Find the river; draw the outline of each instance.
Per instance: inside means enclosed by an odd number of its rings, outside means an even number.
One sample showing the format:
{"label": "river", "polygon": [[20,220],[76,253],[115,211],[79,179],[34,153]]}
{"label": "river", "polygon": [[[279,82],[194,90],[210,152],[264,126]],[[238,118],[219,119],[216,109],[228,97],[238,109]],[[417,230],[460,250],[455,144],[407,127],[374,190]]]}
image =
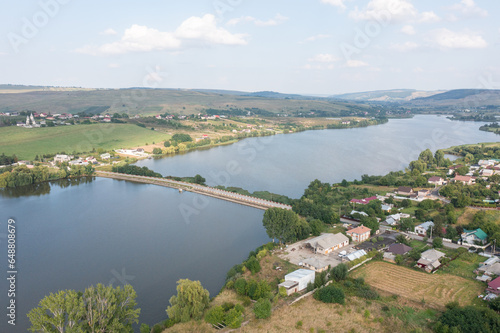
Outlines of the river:
{"label": "river", "polygon": [[[8,326],[6,315],[0,322],[0,332],[26,332],[29,325],[26,315],[44,296],[62,289],[82,290],[96,283],[119,285],[130,283],[137,292],[142,322],[153,324],[165,318],[169,299],[175,292],[175,282],[181,278],[197,279],[214,295],[220,290],[228,269],[245,258],[249,251],[269,240],[261,223],[263,211],[215,199],[163,187],[99,178],[92,180],[64,181],[0,192],[0,235],[2,268],[5,276],[7,269],[6,223],[9,218],[16,219],[17,235],[16,328]],[[496,134],[478,131],[480,123],[450,121],[443,117],[431,116],[418,116],[412,119],[390,120],[387,124],[365,128],[314,131],[260,138],[249,138],[232,145],[197,151],[164,159],[140,161],[138,165],[145,165],[165,175],[190,176],[198,173],[205,177],[210,185],[220,184],[238,186],[251,190],[267,190],[297,198],[314,178],[330,182],[357,179],[363,174],[384,174],[389,171],[402,169],[424,149],[429,148],[433,150],[459,144],[498,141]],[[5,310],[8,304],[6,278],[0,280],[0,303]]]}
{"label": "river", "polygon": [[483,123],[452,121],[443,116],[420,115],[410,119],[392,119],[386,124],[362,128],[308,131],[299,133],[246,139],[229,146],[217,147],[212,149],[195,151],[171,157],[138,161],[137,166],[146,166],[164,175],[183,176],[192,176],[199,174],[206,178],[208,185],[238,186],[250,191],[265,190],[275,193],[287,195],[293,198],[299,198],[312,180],[319,179],[325,182],[336,183],[345,179],[350,180],[359,179],[362,174],[377,175],[384,175],[391,171],[402,170],[424,150],[428,148],[433,151],[461,144],[498,141],[498,135],[477,130]]}

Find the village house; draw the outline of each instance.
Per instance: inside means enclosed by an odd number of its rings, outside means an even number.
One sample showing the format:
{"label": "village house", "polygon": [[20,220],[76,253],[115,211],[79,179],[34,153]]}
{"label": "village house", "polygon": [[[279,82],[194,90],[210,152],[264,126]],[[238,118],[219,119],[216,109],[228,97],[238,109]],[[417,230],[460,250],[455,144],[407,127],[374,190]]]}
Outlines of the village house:
{"label": "village house", "polygon": [[409,252],[412,248],[404,244],[398,243],[397,243],[389,246],[389,247],[383,256],[384,260],[391,262],[395,262],[395,259],[396,255],[404,255]]}
{"label": "village house", "polygon": [[415,231],[418,235],[423,237],[427,236],[427,232],[429,229],[430,228],[434,226],[434,223],[431,221],[427,221],[415,227]]}
{"label": "village house", "polygon": [[286,290],[288,296],[294,293],[299,292],[307,288],[308,283],[314,283],[315,277],[315,273],[313,270],[303,269],[299,269],[295,271],[286,275],[285,276],[285,281],[279,284],[278,289],[283,286]]}
{"label": "village house", "polygon": [[349,239],[344,235],[340,233],[334,234],[329,233],[325,233],[306,242],[305,241],[306,246],[312,248],[315,253],[319,253],[327,255],[333,251],[341,248],[349,244]]}
{"label": "village house", "polygon": [[308,269],[313,270],[319,273],[329,269],[329,264],[320,259],[311,257],[306,259],[301,262],[302,266],[303,266]]}
{"label": "village house", "polygon": [[385,221],[387,224],[392,226],[397,224],[400,222],[401,218],[409,218],[410,216],[409,214],[401,213],[396,213],[398,214],[393,214],[388,216]]}
{"label": "village house", "polygon": [[475,183],[475,177],[470,176],[466,176],[456,175],[453,179],[454,182],[462,182],[464,186],[465,185],[471,185]]}
{"label": "village house", "polygon": [[488,288],[485,290],[488,292],[498,295],[500,294],[500,277],[497,277],[497,278],[488,283]]}
{"label": "village house", "polygon": [[402,195],[406,195],[408,196],[414,193],[413,189],[411,187],[401,186],[397,189],[396,193]]}
{"label": "village house", "polygon": [[493,175],[495,172],[494,170],[490,169],[483,169],[480,171],[480,175],[485,177],[489,177]]}
{"label": "village house", "polygon": [[497,275],[495,276],[500,276],[500,263],[497,262],[489,265],[484,265],[480,267],[477,269],[477,273],[482,273],[485,275],[490,276]]}
{"label": "village house", "polygon": [[450,166],[448,171],[448,175],[452,175],[455,171],[457,169],[461,167],[463,167],[463,165],[452,165],[454,166]]}
{"label": "village house", "polygon": [[428,179],[428,183],[431,184],[438,186],[440,186],[444,184],[444,182],[445,182],[443,178],[437,176],[433,176]]}
{"label": "village house", "polygon": [[487,234],[481,229],[479,228],[474,230],[470,230],[464,229],[462,235],[461,233],[462,244],[467,243],[465,244],[475,245],[479,244],[483,245],[486,244],[487,236]]}
{"label": "village house", "polygon": [[428,191],[430,190],[424,189],[420,189],[422,190],[418,190],[417,194],[418,198],[422,199],[428,196],[430,192]]}
{"label": "village house", "polygon": [[446,255],[444,253],[434,249],[431,249],[426,251],[421,254],[421,258],[417,261],[417,265],[422,268],[423,268],[427,271],[430,272],[436,269],[441,266],[441,264],[439,260],[440,259]]}
{"label": "village house", "polygon": [[100,158],[104,160],[110,159],[111,157],[110,153],[104,153],[100,155]]}
{"label": "village house", "polygon": [[57,154],[59,155],[55,155],[54,159],[54,163],[58,163],[69,162],[73,157],[74,156],[63,155],[62,153],[61,155]]}
{"label": "village house", "polygon": [[352,237],[352,240],[356,242],[362,242],[368,239],[370,236],[371,229],[368,228],[364,226],[360,226],[353,229],[347,231],[347,234]]}
{"label": "village house", "polygon": [[352,203],[363,204],[367,204],[371,201],[379,199],[376,197],[378,196],[372,196],[372,197],[361,199],[353,199],[349,202]]}

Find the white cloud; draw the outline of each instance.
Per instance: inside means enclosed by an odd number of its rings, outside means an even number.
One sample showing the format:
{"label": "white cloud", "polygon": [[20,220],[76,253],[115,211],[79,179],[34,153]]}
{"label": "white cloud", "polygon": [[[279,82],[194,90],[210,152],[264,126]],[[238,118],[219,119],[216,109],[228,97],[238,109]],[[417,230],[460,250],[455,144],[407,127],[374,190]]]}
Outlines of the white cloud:
{"label": "white cloud", "polygon": [[368,66],[369,65],[365,62],[358,60],[349,60],[346,62],[346,66],[349,67],[353,68],[362,67]]}
{"label": "white cloud", "polygon": [[420,67],[417,67],[413,69],[413,72],[416,73],[421,73],[425,71]]}
{"label": "white cloud", "polygon": [[107,66],[110,68],[119,68],[120,66],[119,64],[115,63],[111,63]]}
{"label": "white cloud", "polygon": [[329,4],[337,7],[341,9],[345,9],[346,7],[344,3],[347,0],[321,0],[322,3]]}
{"label": "white cloud", "polygon": [[399,23],[411,21],[420,22],[435,22],[441,20],[433,11],[419,13],[410,0],[371,0],[362,11],[356,6],[354,10],[349,13],[350,17],[356,20],[377,20],[383,22]]}
{"label": "white cloud", "polygon": [[244,22],[249,22],[253,23],[257,26],[262,27],[272,26],[276,26],[283,23],[288,20],[288,18],[278,13],[273,19],[270,19],[266,21],[259,20],[251,16],[249,16],[237,18],[232,19],[227,22],[227,25],[231,26]]}
{"label": "white cloud", "polygon": [[418,12],[415,8],[412,3],[407,0],[371,0],[363,10],[361,10],[356,6],[355,10],[351,11],[348,16],[356,20],[364,20],[383,19],[384,21],[397,22],[403,22],[417,17]]}
{"label": "white cloud", "polygon": [[186,43],[193,47],[204,45],[246,45],[245,36],[240,34],[232,34],[224,28],[218,27],[214,15],[208,14],[201,17],[191,17],[186,20],[173,32],[163,32],[156,29],[135,24],[126,30],[120,40],[112,43],[108,43],[100,46],[85,46],[74,51],[76,52],[93,55],[108,55],[123,54],[133,52],[145,52],[165,50],[177,50],[187,46]]}
{"label": "white cloud", "polygon": [[437,30],[435,30],[432,34],[431,40],[440,47],[445,48],[484,48],[487,46],[487,42],[480,35],[464,32],[466,33],[462,33],[454,32],[445,28]]}
{"label": "white cloud", "polygon": [[305,42],[313,42],[317,40],[319,40],[326,39],[331,37],[331,35],[323,34],[319,34],[317,35],[311,36],[305,39]]}
{"label": "white cloud", "polygon": [[[461,2],[454,5],[450,7],[451,10],[456,12],[460,14],[460,16],[468,18],[471,17],[484,17],[488,16],[488,12],[485,10],[479,7],[475,4],[474,0],[462,0]],[[456,19],[456,15],[452,15],[451,17]]]}
{"label": "white cloud", "polygon": [[402,44],[396,44],[398,43],[391,44],[390,48],[399,52],[406,52],[411,51],[418,48],[420,46],[416,43],[412,42],[406,42]]}
{"label": "white cloud", "polygon": [[417,33],[412,25],[406,25],[401,28],[401,32],[408,35],[414,35]]}
{"label": "white cloud", "polygon": [[331,54],[318,54],[313,57],[308,59],[308,62],[328,63],[331,63],[340,60],[333,55]]}
{"label": "white cloud", "polygon": [[115,35],[119,34],[114,30],[115,29],[109,28],[99,33],[102,35]]}
{"label": "white cloud", "polygon": [[331,70],[335,68],[335,65],[332,63],[339,61],[339,59],[333,55],[331,54],[318,54],[313,57],[308,59],[307,61],[308,63],[303,67],[306,69],[324,70],[325,69]]}
{"label": "white cloud", "polygon": [[419,22],[428,23],[437,22],[441,20],[441,18],[436,14],[432,11],[427,11],[429,12],[423,12],[418,16],[420,16],[418,20]]}

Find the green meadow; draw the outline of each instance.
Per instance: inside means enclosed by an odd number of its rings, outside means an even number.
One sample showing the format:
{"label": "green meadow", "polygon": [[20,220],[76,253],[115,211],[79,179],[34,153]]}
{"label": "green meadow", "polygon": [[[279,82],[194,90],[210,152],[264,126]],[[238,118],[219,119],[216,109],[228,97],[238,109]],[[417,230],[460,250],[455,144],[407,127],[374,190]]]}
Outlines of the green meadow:
{"label": "green meadow", "polygon": [[18,127],[4,127],[0,128],[0,154],[12,155],[14,154],[20,159],[33,160],[36,155],[51,154],[60,152],[73,153],[89,152],[93,149],[101,148],[105,150],[109,150],[121,148],[129,148],[166,140],[170,138],[170,135],[156,131],[129,124],[113,124],[76,125],[27,129]]}

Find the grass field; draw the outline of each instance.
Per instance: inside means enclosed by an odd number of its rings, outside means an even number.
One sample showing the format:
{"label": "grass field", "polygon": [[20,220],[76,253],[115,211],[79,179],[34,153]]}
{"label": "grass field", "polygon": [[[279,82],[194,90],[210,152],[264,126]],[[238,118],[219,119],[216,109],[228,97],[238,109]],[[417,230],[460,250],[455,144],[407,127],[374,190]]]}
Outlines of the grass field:
{"label": "grass field", "polygon": [[[470,208],[465,208],[465,209],[462,215],[458,218],[457,223],[457,224],[462,225],[466,225],[472,222],[475,214],[479,212],[479,210]],[[486,213],[486,218],[488,222],[497,222],[497,224],[500,220],[500,211],[491,210],[487,210]]]}
{"label": "grass field", "polygon": [[438,274],[448,273],[466,278],[473,279],[477,276],[473,271],[478,268],[480,263],[485,261],[487,258],[474,253],[464,253],[458,258],[452,261],[445,267],[439,270],[438,269]]}
{"label": "grass field", "polygon": [[411,300],[417,302],[421,301],[432,307],[438,308],[442,308],[449,302],[456,301],[463,305],[471,304],[474,299],[484,290],[485,284],[449,274],[431,274],[415,271],[407,268],[384,262],[374,262],[366,265],[355,271],[354,276],[359,277],[364,277],[366,282],[377,289],[397,295]]}
{"label": "grass field", "polygon": [[10,156],[14,154],[20,159],[24,159],[33,160],[37,154],[64,152],[68,153],[77,152],[88,152],[94,149],[102,148],[108,150],[122,148],[128,148],[145,145],[146,143],[159,142],[171,138],[168,134],[139,127],[139,126],[128,124],[96,124],[94,125],[81,125],[39,128],[30,129],[15,127],[6,127],[0,128],[0,152]]}

